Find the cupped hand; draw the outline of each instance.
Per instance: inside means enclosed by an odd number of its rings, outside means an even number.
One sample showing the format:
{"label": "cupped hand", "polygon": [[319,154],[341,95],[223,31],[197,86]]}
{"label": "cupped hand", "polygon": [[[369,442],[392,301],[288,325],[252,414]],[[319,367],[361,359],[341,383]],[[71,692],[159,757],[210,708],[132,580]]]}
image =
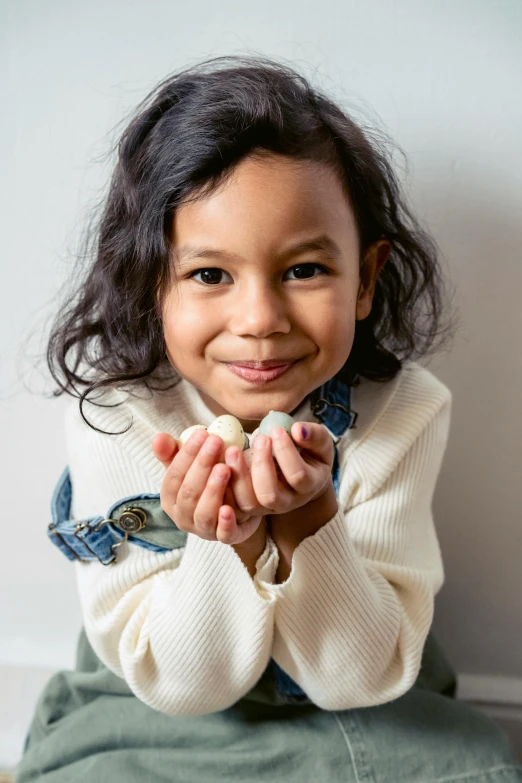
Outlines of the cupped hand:
{"label": "cupped hand", "polygon": [[[334,446],[333,439],[324,425],[312,422],[295,422],[291,429],[291,436],[281,427],[271,427],[270,437],[258,434],[253,440],[253,449],[243,452],[232,445],[225,450],[225,460],[232,472],[230,483],[237,506],[242,512],[254,515],[274,515],[287,513],[316,499],[327,491],[332,481],[331,474],[334,458]],[[275,453],[276,463],[272,455],[272,447]],[[304,430],[309,434],[306,438],[303,434]]]}
{"label": "cupped hand", "polygon": [[242,509],[235,503],[232,489],[228,486],[231,475],[231,468],[223,462],[224,444],[222,438],[199,429],[182,445],[167,433],[158,433],[152,440],[153,452],[166,468],[160,493],[161,507],[173,520],[179,529],[195,534],[207,540],[217,540],[229,544],[240,544],[253,536],[264,517]]}

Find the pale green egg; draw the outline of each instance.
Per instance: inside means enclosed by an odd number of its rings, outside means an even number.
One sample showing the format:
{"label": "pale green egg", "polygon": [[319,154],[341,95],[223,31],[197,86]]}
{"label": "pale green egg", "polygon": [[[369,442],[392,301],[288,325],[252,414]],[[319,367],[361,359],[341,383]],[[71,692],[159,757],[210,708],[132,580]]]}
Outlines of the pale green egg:
{"label": "pale green egg", "polygon": [[291,432],[291,428],[295,420],[289,414],[282,412],[271,410],[262,420],[259,427],[259,434],[270,436],[270,429],[275,426],[281,426],[287,431],[290,436]]}
{"label": "pale green egg", "polygon": [[[270,437],[270,429],[275,426],[282,426],[291,437],[291,427],[295,420],[288,414],[278,411],[270,410],[268,414],[263,419],[260,424],[257,434],[262,434]],[[276,457],[275,451],[272,447],[272,456]]]}

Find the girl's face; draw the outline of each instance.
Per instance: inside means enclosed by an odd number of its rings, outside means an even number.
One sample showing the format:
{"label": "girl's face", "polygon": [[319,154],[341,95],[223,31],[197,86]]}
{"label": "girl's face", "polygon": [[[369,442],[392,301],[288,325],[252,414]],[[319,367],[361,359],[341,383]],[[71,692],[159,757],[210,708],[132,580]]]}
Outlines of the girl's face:
{"label": "girl's face", "polygon": [[[173,257],[176,279],[163,304],[163,326],[168,359],[181,375],[197,388],[204,403],[216,416],[231,412],[250,433],[270,410],[293,412],[310,392],[334,376],[346,362],[352,348],[356,320],[365,318],[370,312],[376,278],[387,257],[390,245],[384,241],[375,244],[367,255],[363,280],[359,276],[359,243],[352,211],[335,174],[328,167],[273,155],[265,159],[247,158],[238,164],[231,179],[210,196],[178,208],[172,227]],[[277,378],[251,380],[232,371],[228,364],[269,360],[290,364]],[[296,246],[311,243],[308,248]]]}

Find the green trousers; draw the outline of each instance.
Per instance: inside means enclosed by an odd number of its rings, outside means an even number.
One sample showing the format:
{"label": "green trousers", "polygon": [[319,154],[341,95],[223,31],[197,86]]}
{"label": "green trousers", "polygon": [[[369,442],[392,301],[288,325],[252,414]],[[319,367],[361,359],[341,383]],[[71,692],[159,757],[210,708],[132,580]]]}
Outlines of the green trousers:
{"label": "green trousers", "polygon": [[522,783],[522,766],[518,764],[510,741],[498,725],[482,713],[455,699],[456,677],[432,632],[428,635],[417,682],[405,695],[385,705],[329,712],[310,704],[290,703],[275,692],[273,683],[264,675],[253,690],[227,710],[193,717],[169,716],[152,709],[136,698],[123,680],[109,671],[94,653],[83,630],[79,636],[75,669],[54,673],[39,697],[16,778],[17,783],[168,783],[214,783],[218,781],[278,783],[490,783]]}

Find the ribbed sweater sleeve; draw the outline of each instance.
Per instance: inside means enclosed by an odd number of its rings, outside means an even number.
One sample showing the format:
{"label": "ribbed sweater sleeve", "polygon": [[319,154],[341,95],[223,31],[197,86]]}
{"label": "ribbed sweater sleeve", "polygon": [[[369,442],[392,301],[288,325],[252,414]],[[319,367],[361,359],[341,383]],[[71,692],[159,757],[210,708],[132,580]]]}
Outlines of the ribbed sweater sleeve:
{"label": "ribbed sweater sleeve", "polygon": [[410,689],[419,674],[423,647],[433,619],[434,597],[444,582],[444,571],[431,508],[432,499],[448,437],[452,394],[441,384],[437,395],[430,400],[418,400],[414,383],[407,389],[402,387],[383,418],[360,445],[345,457],[344,490],[353,492],[354,502],[346,501],[333,518],[314,535],[303,540],[293,553],[291,574],[281,585],[266,585],[267,592],[276,598],[273,659],[299,684],[313,702],[325,710],[339,710],[376,705],[396,699]]}
{"label": "ribbed sweater sleeve", "polygon": [[[208,541],[188,533],[186,547],[159,554],[128,542],[120,548],[117,565],[105,566],[97,562],[76,562],[75,567],[85,630],[94,651],[108,668],[126,681],[138,698],[156,710],[173,715],[196,715],[225,709],[242,697],[261,677],[271,655],[275,598],[265,592],[260,580],[273,582],[279,555],[270,539],[258,562],[254,580],[232,547],[217,541]],[[162,428],[143,434],[143,424],[137,416],[135,435],[123,437],[122,441],[93,431],[81,421],[76,404],[66,414],[66,441],[68,445],[68,461],[73,491],[73,518],[80,519],[106,514],[115,500],[143,492],[159,492],[158,479],[165,472],[162,465],[155,479],[144,466],[142,457],[151,450],[149,437]],[[90,411],[88,417],[98,428],[121,429],[122,420],[115,421],[114,414]],[[141,432],[139,442],[146,445],[143,452],[133,446],[132,438]]]}

